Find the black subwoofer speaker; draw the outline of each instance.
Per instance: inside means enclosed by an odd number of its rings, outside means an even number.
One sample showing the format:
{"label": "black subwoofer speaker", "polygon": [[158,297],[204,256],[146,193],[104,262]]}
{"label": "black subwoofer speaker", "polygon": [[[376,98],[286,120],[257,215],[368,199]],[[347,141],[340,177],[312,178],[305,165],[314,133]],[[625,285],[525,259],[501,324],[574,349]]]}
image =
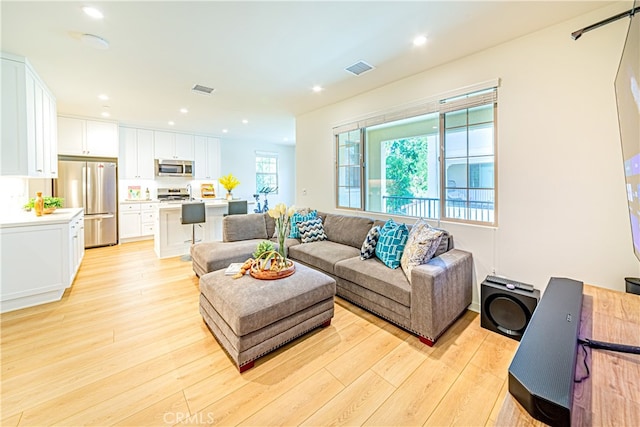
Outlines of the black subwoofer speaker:
{"label": "black subwoofer speaker", "polygon": [[536,289],[529,291],[517,289],[510,289],[503,285],[490,282],[485,280],[481,285],[481,326],[487,329],[519,341],[523,334],[540,299],[540,291]]}

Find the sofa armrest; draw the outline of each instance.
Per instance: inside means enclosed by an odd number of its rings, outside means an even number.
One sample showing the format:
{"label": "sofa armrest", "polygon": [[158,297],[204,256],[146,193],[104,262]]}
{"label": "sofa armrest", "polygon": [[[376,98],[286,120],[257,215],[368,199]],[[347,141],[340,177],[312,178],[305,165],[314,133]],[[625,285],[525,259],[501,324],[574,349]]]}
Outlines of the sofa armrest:
{"label": "sofa armrest", "polygon": [[265,219],[263,214],[241,214],[237,215],[228,215],[223,218],[223,242],[231,242],[243,240],[258,239],[268,239]]}
{"label": "sofa armrest", "polygon": [[472,302],[472,253],[457,249],[453,249],[431,260],[426,264],[415,267],[412,271],[411,300],[411,329],[433,342],[457,319]]}

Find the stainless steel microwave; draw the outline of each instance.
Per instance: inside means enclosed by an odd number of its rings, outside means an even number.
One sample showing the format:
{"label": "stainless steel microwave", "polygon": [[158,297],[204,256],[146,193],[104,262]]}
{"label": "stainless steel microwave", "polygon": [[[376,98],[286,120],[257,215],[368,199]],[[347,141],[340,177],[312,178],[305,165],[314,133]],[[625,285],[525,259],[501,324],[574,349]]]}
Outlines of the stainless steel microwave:
{"label": "stainless steel microwave", "polygon": [[155,159],[155,172],[156,176],[168,176],[191,177],[193,176],[193,162],[188,160],[173,160]]}

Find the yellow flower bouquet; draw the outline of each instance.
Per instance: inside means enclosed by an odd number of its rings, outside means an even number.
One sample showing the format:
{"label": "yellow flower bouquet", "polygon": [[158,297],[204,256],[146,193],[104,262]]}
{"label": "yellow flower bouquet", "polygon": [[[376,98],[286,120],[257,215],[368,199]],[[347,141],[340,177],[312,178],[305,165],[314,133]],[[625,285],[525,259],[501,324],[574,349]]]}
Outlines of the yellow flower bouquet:
{"label": "yellow flower bouquet", "polygon": [[220,178],[219,179],[220,184],[227,190],[227,199],[231,199],[232,198],[231,193],[232,190],[240,184],[240,181],[230,173],[230,174],[227,175]]}

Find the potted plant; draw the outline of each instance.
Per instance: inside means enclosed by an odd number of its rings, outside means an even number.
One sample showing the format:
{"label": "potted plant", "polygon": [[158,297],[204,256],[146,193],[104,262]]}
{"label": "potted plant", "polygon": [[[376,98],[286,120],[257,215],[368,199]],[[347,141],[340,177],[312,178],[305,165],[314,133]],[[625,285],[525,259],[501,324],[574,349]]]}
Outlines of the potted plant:
{"label": "potted plant", "polygon": [[[58,208],[62,208],[64,200],[62,198],[58,197],[43,196],[44,207],[43,214],[50,214],[54,212]],[[35,205],[35,198],[31,198],[28,203],[24,205],[24,209],[28,211],[34,209]]]}
{"label": "potted plant", "polygon": [[232,195],[232,190],[240,184],[240,181],[230,173],[230,174],[227,175],[220,178],[219,181],[222,185],[227,191],[227,194],[226,199],[228,200],[232,200],[233,196]]}

